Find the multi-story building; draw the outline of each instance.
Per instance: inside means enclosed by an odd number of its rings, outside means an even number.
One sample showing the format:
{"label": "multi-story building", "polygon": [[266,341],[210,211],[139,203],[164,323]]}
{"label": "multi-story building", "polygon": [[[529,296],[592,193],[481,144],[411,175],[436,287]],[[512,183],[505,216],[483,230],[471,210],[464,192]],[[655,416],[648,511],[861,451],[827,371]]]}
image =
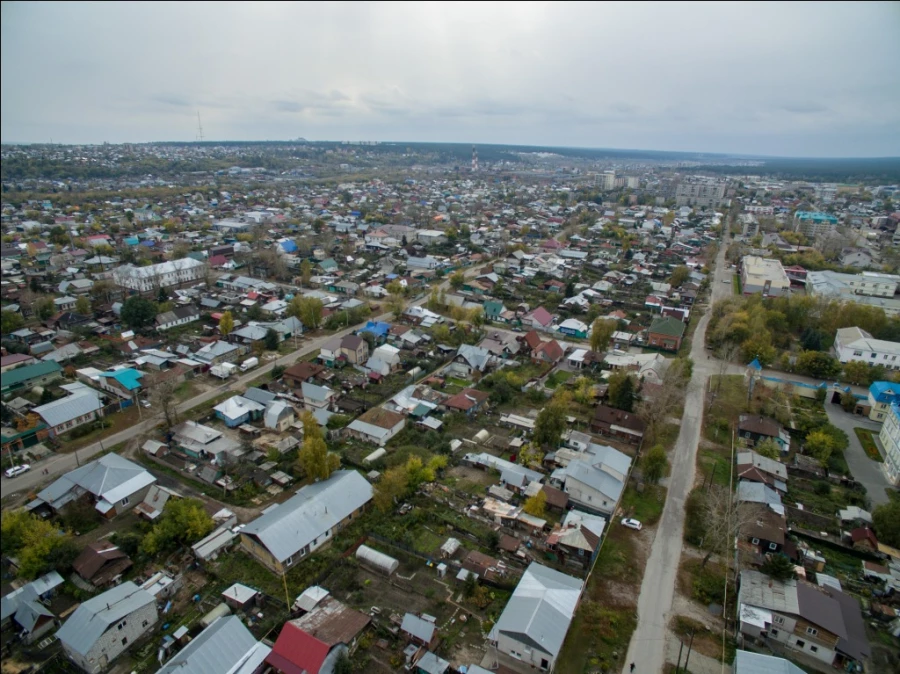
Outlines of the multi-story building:
{"label": "multi-story building", "polygon": [[597,175],[597,185],[600,190],[607,191],[615,189],[616,185],[616,176],[615,171],[606,171]]}
{"label": "multi-story building", "polygon": [[132,265],[123,265],[113,271],[113,277],[117,284],[127,289],[142,292],[149,292],[164,287],[178,286],[198,281],[205,277],[204,262],[191,258],[183,258],[178,260],[174,260],[142,267],[136,267]]}
{"label": "multi-story building", "polygon": [[780,261],[775,259],[762,258],[758,256],[748,255],[742,259],[741,271],[742,291],[745,295],[760,293],[767,297],[788,295],[790,288],[790,281]]}
{"label": "multi-story building", "polygon": [[830,271],[808,271],[806,279],[806,289],[808,294],[829,297],[844,301],[849,301],[881,308],[889,318],[900,314],[900,300],[894,298],[900,281],[900,276],[873,272],[863,272],[859,274],[847,274]]}
{"label": "multi-story building", "polygon": [[680,183],[676,188],[675,197],[677,206],[687,206],[707,208],[711,208],[721,205],[724,200],[726,187],[725,183],[712,180],[700,180],[696,179]]}
{"label": "multi-story building", "polygon": [[891,406],[900,402],[900,384],[884,381],[876,381],[870,385],[868,394],[869,416],[870,419],[877,422],[883,422],[890,413]]}
{"label": "multi-story building", "polygon": [[882,468],[888,481],[895,486],[900,485],[900,406],[896,402],[891,405],[890,411],[884,421],[879,438],[885,454]]}
{"label": "multi-story building", "polygon": [[857,327],[837,329],[833,349],[834,355],[842,363],[853,361],[861,361],[873,366],[880,365],[891,370],[900,369],[900,343],[884,340],[874,339],[868,332]]}
{"label": "multi-story building", "polygon": [[798,211],[794,214],[793,223],[793,231],[803,233],[808,239],[813,239],[818,236],[832,232],[837,226],[839,221],[836,217],[828,213],[804,211]]}

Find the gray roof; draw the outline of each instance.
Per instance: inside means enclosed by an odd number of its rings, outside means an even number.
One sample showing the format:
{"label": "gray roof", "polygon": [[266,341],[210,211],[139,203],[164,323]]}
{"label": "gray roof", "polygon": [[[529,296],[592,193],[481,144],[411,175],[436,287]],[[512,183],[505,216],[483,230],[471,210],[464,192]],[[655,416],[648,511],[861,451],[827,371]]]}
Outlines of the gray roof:
{"label": "gray roof", "polygon": [[259,644],[237,616],[226,616],[217,619],[205,629],[167,663],[157,671],[157,674],[206,674],[212,672],[227,673],[244,671],[236,666],[249,667],[260,664],[271,650],[267,645]]}
{"label": "gray roof", "polygon": [[738,650],[735,656],[733,674],[804,674],[804,671],[789,661],[779,657],[742,650]]}
{"label": "gray roof", "polygon": [[554,657],[558,656],[575,611],[583,584],[581,580],[534,562],[528,567],[492,631],[491,637],[493,641],[500,632],[521,643],[537,649]]}
{"label": "gray roof", "polygon": [[624,488],[624,482],[603,469],[602,464],[592,465],[580,460],[570,461],[565,470],[567,480],[573,479],[586,485],[607,497],[614,502],[618,500]]}
{"label": "gray roof", "polygon": [[787,471],[785,465],[773,459],[761,455],[756,452],[752,451],[738,452],[737,457],[737,465],[751,465],[763,472],[765,472],[784,480],[788,479]]}
{"label": "gray roof", "polygon": [[740,577],[739,602],[745,604],[782,613],[787,613],[799,615],[799,605],[796,580],[782,582],[772,579],[767,575],[755,570],[743,570]]}
{"label": "gray roof", "polygon": [[430,643],[436,630],[435,624],[411,613],[405,613],[400,629],[425,643]]}
{"label": "gray roof", "polygon": [[372,486],[358,472],[349,470],[337,471],[327,480],[303,487],[290,499],[247,525],[242,531],[242,535],[255,536],[280,563],[296,554],[303,548],[345,519],[349,515],[370,501],[372,497]]}
{"label": "gray roof", "polygon": [[64,646],[84,657],[108,628],[127,616],[144,607],[155,602],[154,596],[131,581],[127,581],[82,603],[57,633],[57,637]]}
{"label": "gray roof", "polygon": [[79,417],[96,411],[102,408],[102,403],[100,399],[100,394],[92,389],[86,388],[76,393],[50,403],[36,407],[32,409],[51,427],[58,426]]}
{"label": "gray roof", "polygon": [[92,493],[97,499],[113,504],[155,482],[155,477],[142,467],[116,454],[106,454],[100,458],[82,466],[56,480],[37,495],[38,499],[56,508],[61,507],[84,492]]}
{"label": "gray roof", "polygon": [[55,618],[54,614],[41,604],[35,599],[29,599],[21,602],[19,607],[15,614],[14,619],[25,632],[30,633],[34,628],[41,617],[46,617]]}
{"label": "gray roof", "polygon": [[867,639],[864,621],[859,602],[852,596],[833,588],[823,588],[824,592],[840,606],[840,615],[847,634],[840,638],[837,645],[838,650],[859,661],[863,661],[871,655],[871,648]]}
{"label": "gray roof", "polygon": [[0,602],[0,621],[4,621],[17,612],[21,603],[34,600],[63,584],[64,580],[58,572],[52,571],[43,576],[5,595]]}
{"label": "gray roof", "polygon": [[592,464],[598,466],[608,467],[616,472],[627,476],[631,466],[631,458],[627,455],[616,449],[610,446],[597,444],[590,442],[586,450],[587,452],[593,455]]}
{"label": "gray roof", "polygon": [[242,394],[244,398],[266,405],[273,401],[277,398],[276,394],[266,390],[255,387],[249,388]]}
{"label": "gray roof", "polygon": [[313,384],[306,382],[301,382],[301,389],[303,397],[318,402],[323,402],[329,399],[334,393],[330,388]]}
{"label": "gray roof", "polygon": [[738,501],[764,504],[783,514],[783,507],[781,498],[777,491],[765,484],[760,482],[741,481],[738,486]]}
{"label": "gray roof", "polygon": [[477,346],[466,344],[462,344],[457,351],[457,356],[462,358],[472,367],[480,371],[484,371],[492,358],[492,354],[486,349]]}
{"label": "gray roof", "polygon": [[420,658],[416,665],[419,670],[428,674],[443,674],[449,670],[450,663],[429,651]]}

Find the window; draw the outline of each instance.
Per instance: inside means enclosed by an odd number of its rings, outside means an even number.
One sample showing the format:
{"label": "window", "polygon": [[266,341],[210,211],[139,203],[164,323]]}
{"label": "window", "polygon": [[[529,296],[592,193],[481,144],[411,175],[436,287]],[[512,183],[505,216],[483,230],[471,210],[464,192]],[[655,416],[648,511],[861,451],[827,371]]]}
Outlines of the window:
{"label": "window", "polygon": [[777,543],[771,542],[769,544],[769,550],[775,551],[777,548]]}
{"label": "window", "polygon": [[130,498],[126,497],[121,501],[121,505],[128,505],[129,501],[129,499]]}
{"label": "window", "polygon": [[772,628],[770,633],[773,637],[778,635],[778,630],[774,628]]}
{"label": "window", "polygon": [[860,351],[854,351],[853,354],[855,356],[862,356],[862,352]]}
{"label": "window", "polygon": [[818,647],[813,645],[810,646],[810,651],[814,653],[815,653],[818,651]]}
{"label": "window", "polygon": [[799,648],[804,648],[805,646],[805,642],[801,640],[797,640],[795,645]]}
{"label": "window", "polygon": [[784,623],[784,618],[785,617],[776,615],[773,620],[774,623],[779,625],[783,625]]}
{"label": "window", "polygon": [[145,620],[143,621],[142,622],[142,627],[146,627],[149,623],[149,621]]}
{"label": "window", "polygon": [[806,632],[808,635],[813,636],[817,636],[818,634],[818,630],[816,629],[811,627],[807,627]]}
{"label": "window", "polygon": [[751,542],[754,545],[758,545],[760,542],[761,541],[757,538],[753,538],[752,537]]}
{"label": "window", "polygon": [[877,353],[872,353],[870,357],[874,359],[877,358]]}

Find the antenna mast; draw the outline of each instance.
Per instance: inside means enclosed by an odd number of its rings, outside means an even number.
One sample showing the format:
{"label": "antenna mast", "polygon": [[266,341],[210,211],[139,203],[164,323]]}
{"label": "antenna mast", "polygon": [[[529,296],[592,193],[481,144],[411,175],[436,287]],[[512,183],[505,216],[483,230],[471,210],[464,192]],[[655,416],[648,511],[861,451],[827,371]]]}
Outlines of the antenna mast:
{"label": "antenna mast", "polygon": [[197,139],[199,142],[203,142],[204,138],[202,125],[199,111],[197,112],[198,122],[198,134]]}

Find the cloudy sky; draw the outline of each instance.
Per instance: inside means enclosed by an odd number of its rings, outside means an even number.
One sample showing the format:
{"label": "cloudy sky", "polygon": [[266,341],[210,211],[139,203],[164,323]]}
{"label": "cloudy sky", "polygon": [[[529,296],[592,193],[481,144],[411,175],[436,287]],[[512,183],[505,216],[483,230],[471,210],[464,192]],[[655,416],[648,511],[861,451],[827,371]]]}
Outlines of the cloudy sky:
{"label": "cloudy sky", "polygon": [[0,136],[3,142],[92,142],[195,141],[199,111],[206,140],[388,140],[496,143],[697,151],[792,156],[900,156],[900,3],[561,3],[557,2],[349,3],[70,3],[2,2],[0,74]]}

